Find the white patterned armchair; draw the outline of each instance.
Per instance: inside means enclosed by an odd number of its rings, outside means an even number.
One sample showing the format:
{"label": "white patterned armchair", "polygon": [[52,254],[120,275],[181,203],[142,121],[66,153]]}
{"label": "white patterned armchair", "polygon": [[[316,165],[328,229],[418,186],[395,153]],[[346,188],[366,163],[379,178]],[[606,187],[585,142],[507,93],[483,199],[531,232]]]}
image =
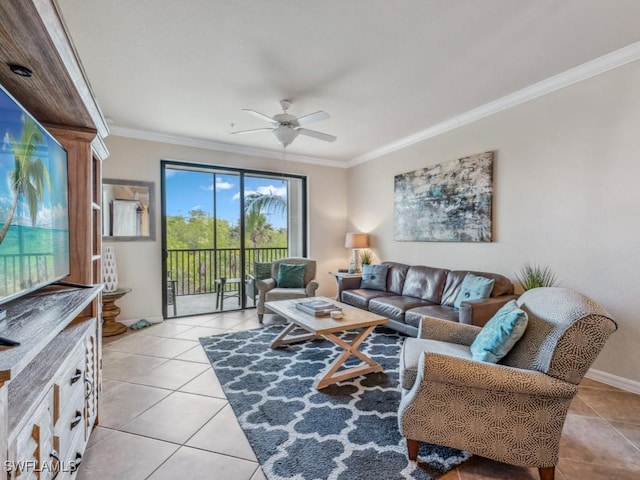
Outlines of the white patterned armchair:
{"label": "white patterned armchair", "polygon": [[[316,261],[312,259],[297,257],[290,257],[277,260],[272,263],[271,270],[271,278],[261,280],[257,283],[258,291],[257,312],[260,324],[262,323],[264,314],[272,312],[266,307],[264,302],[299,298],[313,297],[319,285],[315,278],[316,274]],[[304,264],[303,284],[301,288],[280,287],[277,282],[280,266],[282,264],[289,265]]]}
{"label": "white patterned armchair", "polygon": [[577,391],[579,383],[617,326],[604,309],[580,293],[564,288],[537,288],[524,293],[516,302],[528,315],[528,325],[522,338],[498,364],[474,361],[468,349],[481,327],[429,319],[422,322],[418,338],[408,338],[403,346],[400,369],[403,394],[398,414],[399,429],[407,441],[409,459],[416,460],[420,441],[451,447],[509,464],[538,468],[541,480],[553,480],[558,460],[560,437],[570,403]]}

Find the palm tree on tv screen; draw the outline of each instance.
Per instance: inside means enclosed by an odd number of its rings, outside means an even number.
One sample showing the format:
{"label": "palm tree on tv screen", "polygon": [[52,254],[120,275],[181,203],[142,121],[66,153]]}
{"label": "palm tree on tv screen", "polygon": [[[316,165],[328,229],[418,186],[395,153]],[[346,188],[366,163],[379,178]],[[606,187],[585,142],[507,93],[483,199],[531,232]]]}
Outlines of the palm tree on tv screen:
{"label": "palm tree on tv screen", "polygon": [[15,159],[15,169],[9,173],[10,186],[14,195],[10,211],[0,232],[0,244],[4,239],[12,222],[21,194],[26,199],[33,227],[36,223],[39,203],[43,198],[46,186],[50,189],[50,178],[48,170],[40,158],[34,159],[37,147],[43,140],[42,134],[34,120],[23,114],[22,121],[22,128],[19,141],[15,139],[13,135],[9,134]]}

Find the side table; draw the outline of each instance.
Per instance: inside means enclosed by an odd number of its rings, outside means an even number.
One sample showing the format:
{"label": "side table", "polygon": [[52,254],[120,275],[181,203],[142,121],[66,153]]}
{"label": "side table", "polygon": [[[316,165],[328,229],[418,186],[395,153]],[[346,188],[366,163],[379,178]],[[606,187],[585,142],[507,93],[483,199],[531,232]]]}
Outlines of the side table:
{"label": "side table", "polygon": [[342,280],[348,278],[362,278],[362,273],[334,272],[329,272],[329,274],[333,276],[336,282],[337,291],[336,300],[340,302],[340,293],[342,289]]}
{"label": "side table", "polygon": [[116,317],[120,314],[121,309],[114,303],[132,290],[128,288],[120,288],[113,292],[103,292],[102,297],[102,315],[103,319],[102,334],[105,337],[113,336],[121,334],[127,331],[127,326],[124,325],[115,321]]}

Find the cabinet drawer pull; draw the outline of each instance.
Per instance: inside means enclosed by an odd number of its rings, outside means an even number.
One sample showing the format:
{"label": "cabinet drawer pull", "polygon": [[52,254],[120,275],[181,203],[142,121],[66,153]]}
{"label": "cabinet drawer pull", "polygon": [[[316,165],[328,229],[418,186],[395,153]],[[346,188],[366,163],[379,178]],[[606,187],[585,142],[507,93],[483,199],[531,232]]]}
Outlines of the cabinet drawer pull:
{"label": "cabinet drawer pull", "polygon": [[87,378],[85,378],[85,400],[90,398],[93,393],[94,386],[92,381]]}
{"label": "cabinet drawer pull", "polygon": [[56,460],[55,470],[55,474],[53,475],[52,480],[55,480],[58,475],[60,472],[60,461],[59,454],[55,449],[50,452],[49,456],[55,460]]}
{"label": "cabinet drawer pull", "polygon": [[82,414],[80,411],[76,410],[76,414],[75,418],[70,424],[70,430],[72,430],[81,422],[82,418]]}
{"label": "cabinet drawer pull", "polygon": [[73,465],[71,469],[71,474],[76,473],[79,468],[82,462],[82,455],[80,452],[76,452],[76,454],[75,458],[73,462]]}
{"label": "cabinet drawer pull", "polygon": [[82,375],[82,371],[80,369],[76,369],[75,372],[75,374],[71,377],[70,382],[71,386],[72,385],[81,379]]}

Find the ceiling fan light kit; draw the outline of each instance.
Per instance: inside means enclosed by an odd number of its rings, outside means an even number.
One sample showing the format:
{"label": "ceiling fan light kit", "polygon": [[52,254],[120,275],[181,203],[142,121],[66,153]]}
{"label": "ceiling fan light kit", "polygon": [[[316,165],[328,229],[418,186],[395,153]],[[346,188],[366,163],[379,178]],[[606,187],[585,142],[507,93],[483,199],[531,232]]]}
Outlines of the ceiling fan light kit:
{"label": "ceiling fan light kit", "polygon": [[280,102],[283,112],[270,117],[254,110],[246,109],[242,110],[272,124],[272,128],[263,128],[232,132],[232,134],[244,134],[265,131],[271,131],[278,142],[285,148],[294,141],[297,136],[301,134],[317,139],[325,141],[332,142],[338,138],[334,136],[301,127],[330,118],[329,114],[323,111],[319,111],[299,117],[286,113],[292,102],[288,100],[281,100]]}
{"label": "ceiling fan light kit", "polygon": [[299,133],[298,131],[293,128],[285,126],[280,126],[273,130],[273,134],[279,143],[285,148],[295,140]]}

